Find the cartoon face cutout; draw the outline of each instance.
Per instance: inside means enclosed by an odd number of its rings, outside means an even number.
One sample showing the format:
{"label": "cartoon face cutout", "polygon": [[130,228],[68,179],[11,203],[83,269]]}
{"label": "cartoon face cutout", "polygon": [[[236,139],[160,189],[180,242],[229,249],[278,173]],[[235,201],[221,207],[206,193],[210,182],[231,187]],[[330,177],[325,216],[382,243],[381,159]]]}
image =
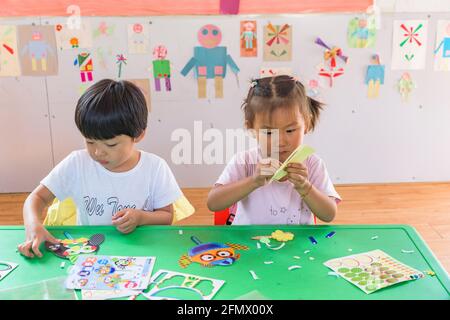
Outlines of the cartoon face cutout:
{"label": "cartoon face cutout", "polygon": [[127,267],[132,265],[133,261],[133,259],[131,258],[127,258],[125,259],[113,259],[113,260],[115,264],[118,269],[125,269]]}
{"label": "cartoon face cutout", "polygon": [[209,244],[213,247],[206,251],[191,257],[192,262],[196,262],[201,264],[205,266],[211,265],[212,266],[219,265],[223,266],[230,265],[234,263],[234,261],[238,259],[240,255],[235,253],[234,249],[230,247],[226,248],[227,247],[215,249],[215,244]]}
{"label": "cartoon face cutout", "polygon": [[156,59],[163,59],[165,58],[167,54],[167,50],[165,46],[161,45],[157,46],[156,46],[153,51],[153,57]]}
{"label": "cartoon face cutout", "polygon": [[63,258],[67,258],[81,254],[92,253],[99,249],[99,245],[103,242],[104,238],[103,234],[97,234],[89,238],[66,239],[62,240],[60,244],[53,244],[47,241],[45,242],[45,246],[47,250],[52,252],[59,257]]}
{"label": "cartoon face cutout", "polygon": [[220,41],[221,43],[222,35],[220,30],[217,26],[210,24],[203,26],[198,32],[198,38],[199,42],[203,47],[208,48],[213,48],[219,45]]}

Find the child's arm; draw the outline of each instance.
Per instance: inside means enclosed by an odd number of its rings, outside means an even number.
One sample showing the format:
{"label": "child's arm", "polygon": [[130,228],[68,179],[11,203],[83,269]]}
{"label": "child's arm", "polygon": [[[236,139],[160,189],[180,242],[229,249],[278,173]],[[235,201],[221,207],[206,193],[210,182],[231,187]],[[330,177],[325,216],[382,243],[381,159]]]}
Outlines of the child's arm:
{"label": "child's arm", "polygon": [[129,233],[135,230],[135,228],[141,225],[170,225],[172,221],[173,217],[173,206],[172,204],[158,209],[152,212],[142,210],[130,209],[126,209],[118,212],[113,216],[112,220],[112,224],[121,232],[125,234]]}
{"label": "child's arm", "polygon": [[56,239],[43,227],[41,215],[44,209],[49,206],[55,197],[51,191],[43,185],[40,185],[26,198],[23,209],[23,216],[26,235],[26,239],[24,243],[18,245],[19,252],[27,257],[32,258],[36,255],[42,258],[42,254],[39,249],[40,244],[46,240],[55,243],[59,243],[61,240]]}
{"label": "child's arm", "polygon": [[[218,185],[212,188],[208,195],[207,204],[210,211],[219,211],[228,208],[232,205],[248,196],[252,192],[266,183],[276,171],[270,167],[270,163],[266,164],[258,163],[254,175],[225,185]],[[260,170],[264,168],[263,172]]]}
{"label": "child's arm", "polygon": [[314,187],[308,179],[308,171],[305,165],[301,163],[290,163],[286,169],[288,173],[288,180],[294,184],[294,187],[311,210],[319,219],[325,222],[331,222],[334,218],[337,212],[337,206],[333,198],[327,196]]}

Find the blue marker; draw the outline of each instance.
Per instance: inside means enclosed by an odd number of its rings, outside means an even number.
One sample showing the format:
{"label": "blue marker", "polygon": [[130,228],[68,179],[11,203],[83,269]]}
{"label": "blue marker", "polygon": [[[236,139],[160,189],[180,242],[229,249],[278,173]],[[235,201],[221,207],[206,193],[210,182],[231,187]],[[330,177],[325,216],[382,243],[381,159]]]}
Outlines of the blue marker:
{"label": "blue marker", "polygon": [[73,239],[73,238],[68,232],[64,231],[63,233],[67,239]]}
{"label": "blue marker", "polygon": [[330,238],[336,233],[333,231],[329,233],[326,235],[326,238]]}
{"label": "blue marker", "polygon": [[313,243],[311,244],[315,244],[313,245],[317,244],[317,242],[314,237],[311,236],[307,238],[309,238],[309,240]]}

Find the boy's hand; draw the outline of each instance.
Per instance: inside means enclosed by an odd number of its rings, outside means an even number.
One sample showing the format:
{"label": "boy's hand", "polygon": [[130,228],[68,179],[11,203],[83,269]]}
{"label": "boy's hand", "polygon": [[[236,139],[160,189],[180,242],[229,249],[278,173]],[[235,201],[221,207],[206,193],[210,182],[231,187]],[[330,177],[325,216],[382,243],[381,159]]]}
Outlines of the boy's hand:
{"label": "boy's hand", "polygon": [[46,230],[42,224],[40,224],[26,229],[26,241],[23,243],[18,245],[18,249],[21,254],[32,259],[36,254],[39,258],[43,256],[39,249],[40,244],[45,241],[48,241],[54,244],[57,244],[61,242],[61,240],[55,238]]}
{"label": "boy's hand", "polygon": [[125,209],[123,210],[118,212],[113,216],[112,221],[112,225],[116,226],[117,230],[125,234],[126,234],[130,233],[136,229],[136,227],[140,225],[141,216],[141,212],[139,210],[131,209]]}
{"label": "boy's hand", "polygon": [[301,194],[305,194],[310,188],[311,183],[308,180],[308,172],[307,168],[304,164],[300,163],[289,163],[285,170],[288,173],[287,178],[291,183],[293,183],[295,189]]}

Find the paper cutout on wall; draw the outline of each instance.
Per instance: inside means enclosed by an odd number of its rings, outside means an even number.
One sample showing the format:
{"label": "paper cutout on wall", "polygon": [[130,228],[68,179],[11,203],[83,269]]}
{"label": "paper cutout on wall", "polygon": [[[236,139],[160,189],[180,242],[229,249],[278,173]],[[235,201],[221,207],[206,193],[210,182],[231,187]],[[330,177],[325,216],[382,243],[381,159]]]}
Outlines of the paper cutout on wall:
{"label": "paper cutout on wall", "polygon": [[292,26],[287,24],[281,25],[273,25],[270,23],[264,27],[264,52],[263,57],[264,61],[290,61],[292,58]]}
{"label": "paper cutout on wall", "polygon": [[17,45],[16,26],[10,25],[0,25],[0,76],[20,76],[20,67],[18,55]]}
{"label": "paper cutout on wall", "polygon": [[257,57],[257,24],[256,20],[244,20],[246,21],[241,21],[240,26],[240,53],[241,57]]}
{"label": "paper cutout on wall", "polygon": [[344,55],[341,48],[337,47],[330,48],[324,41],[319,38],[316,38],[315,43],[322,47],[326,49],[324,53],[324,63],[319,65],[319,75],[329,79],[329,86],[332,87],[334,78],[340,76],[344,73],[344,68],[338,65],[338,61],[336,60],[342,61],[346,64],[348,61],[348,57]]}
{"label": "paper cutout on wall", "polygon": [[409,96],[412,91],[416,86],[413,81],[411,75],[407,72],[405,72],[399,80],[397,84],[397,88],[402,98],[403,103],[404,102],[408,102],[409,98]]}
{"label": "paper cutout on wall", "polygon": [[306,87],[306,92],[308,97],[313,98],[317,98],[320,94],[320,88],[319,81],[316,79],[310,79],[307,84]]}
{"label": "paper cutout on wall", "polygon": [[439,71],[450,71],[450,20],[438,20],[437,24],[436,39],[436,44],[434,52],[435,56],[434,61],[434,70]]}
{"label": "paper cutout on wall", "polygon": [[366,19],[365,17],[361,18],[355,17],[348,22],[347,37],[347,43],[350,48],[365,48],[374,47],[376,39],[376,27],[373,19]]}
{"label": "paper cutout on wall", "polygon": [[240,0],[220,0],[220,14],[238,14],[239,12],[239,8]]}
{"label": "paper cutout on wall", "polygon": [[128,52],[131,54],[145,54],[149,52],[149,26],[145,24],[137,23],[133,24],[128,24]]}
{"label": "paper cutout on wall", "polygon": [[54,30],[54,26],[42,26],[22,25],[18,27],[18,44],[19,56],[22,73],[22,75],[29,76],[40,76],[57,75],[58,71],[58,62],[56,46],[56,42]]}
{"label": "paper cutout on wall", "polygon": [[115,25],[108,25],[105,21],[101,21],[103,22],[100,22],[97,28],[93,31],[93,35],[94,39],[100,37],[100,36],[107,37],[111,36],[114,32],[115,28]]}
{"label": "paper cutout on wall", "polygon": [[392,63],[392,69],[396,70],[400,69],[413,70],[421,69],[425,68],[426,60],[427,30],[427,20],[397,20],[393,22],[393,40]]}
{"label": "paper cutout on wall", "polygon": [[118,69],[118,78],[120,78],[122,74],[122,70],[123,66],[127,64],[127,58],[122,54],[117,54],[116,57],[116,62]]}
{"label": "paper cutout on wall", "polygon": [[167,53],[167,49],[164,45],[160,45],[155,47],[153,51],[153,55],[154,59],[152,63],[153,67],[153,74],[155,86],[155,91],[161,91],[161,79],[164,79],[165,87],[166,91],[171,91],[171,70],[170,61],[166,59]]}
{"label": "paper cutout on wall", "polygon": [[381,250],[375,250],[367,252],[329,260],[323,264],[328,267],[340,275],[346,280],[365,292],[367,295],[383,288],[391,286],[399,283],[425,277],[423,273],[404,264],[398,261]]}
{"label": "paper cutout on wall", "polygon": [[151,300],[211,300],[223,285],[225,281],[189,274],[177,272],[161,269],[151,277],[148,293],[144,291],[143,295]]}
{"label": "paper cutout on wall", "polygon": [[261,78],[268,77],[272,77],[282,75],[286,75],[293,76],[292,69],[287,67],[281,67],[277,68],[269,67],[262,67],[261,69],[260,67],[259,76]]}
{"label": "paper cutout on wall", "polygon": [[156,257],[140,257],[118,256],[87,256],[85,257],[80,257],[67,278],[66,283],[66,288],[71,289],[106,290],[113,290],[146,289],[149,283]]}
{"label": "paper cutout on wall", "polygon": [[80,72],[81,82],[85,83],[86,81],[90,82],[93,81],[93,76],[92,74],[93,70],[93,66],[92,57],[90,53],[86,52],[81,52],[83,53],[78,54],[74,61],[74,66],[78,66]]}
{"label": "paper cutout on wall", "polygon": [[365,82],[368,86],[368,98],[374,98],[378,97],[379,93],[379,88],[381,84],[384,84],[385,66],[380,64],[379,56],[376,54],[372,56],[372,64],[368,66],[366,75]]}
{"label": "paper cutout on wall", "polygon": [[151,107],[150,88],[150,83],[149,79],[127,79],[127,81],[129,81],[136,85],[142,92],[145,98],[147,106],[149,112],[151,112]]}
{"label": "paper cutout on wall", "polygon": [[196,237],[192,235],[191,240],[197,245],[190,249],[187,255],[182,255],[179,260],[179,265],[183,268],[185,268],[193,262],[198,263],[205,267],[222,266],[227,266],[231,265],[240,258],[240,254],[235,252],[235,250],[248,250],[249,246],[229,243],[224,244],[220,243],[203,243]]}
{"label": "paper cutout on wall", "polygon": [[71,29],[65,24],[57,24],[55,27],[55,34],[57,43],[57,47],[61,50],[65,50],[77,48],[90,48],[93,46],[92,39],[92,31],[90,23],[84,20],[81,24],[79,29]]}
{"label": "paper cutout on wall", "polygon": [[240,71],[230,54],[227,54],[227,48],[218,46],[222,38],[221,30],[216,26],[210,24],[202,27],[197,34],[199,42],[202,46],[200,47],[194,47],[194,57],[191,58],[181,71],[181,75],[186,76],[191,69],[195,68],[195,76],[198,82],[198,98],[206,98],[206,85],[207,79],[214,79],[215,83],[215,98],[223,98],[223,79],[226,75],[227,65],[230,65],[231,71],[236,74]]}

